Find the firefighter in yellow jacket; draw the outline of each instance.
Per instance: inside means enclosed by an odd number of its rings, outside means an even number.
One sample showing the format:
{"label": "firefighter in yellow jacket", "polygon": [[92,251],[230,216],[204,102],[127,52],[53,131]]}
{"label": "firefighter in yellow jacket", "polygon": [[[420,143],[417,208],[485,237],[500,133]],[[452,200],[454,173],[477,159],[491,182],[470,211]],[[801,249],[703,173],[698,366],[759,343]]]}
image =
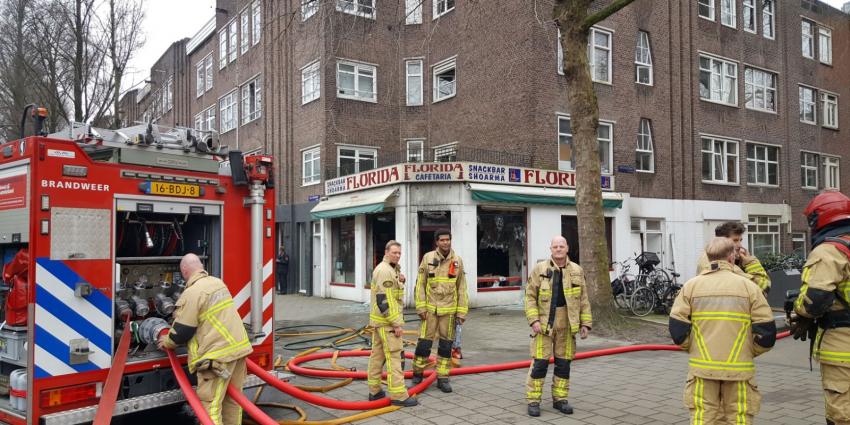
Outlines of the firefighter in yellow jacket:
{"label": "firefighter in yellow jacket", "polygon": [[[750,254],[741,244],[743,234],[746,230],[743,224],[738,222],[727,222],[716,227],[715,232],[715,237],[725,237],[735,243],[736,249],[736,260],[732,263],[734,272],[753,281],[767,295],[771,286],[771,281],[766,271],[758,259]],[[704,252],[698,261],[697,271],[697,275],[710,268],[710,261]]]}
{"label": "firefighter in yellow jacket", "polygon": [[811,230],[812,250],[804,266],[800,294],[794,304],[794,314],[790,321],[793,338],[805,340],[809,337],[814,336],[813,356],[819,361],[825,400],[826,422],[832,425],[850,425],[850,262],[847,257],[850,252],[850,198],[838,192],[825,192],[815,197],[804,210]]}
{"label": "firefighter in yellow jacket", "polygon": [[532,331],[530,348],[532,359],[526,382],[527,392],[528,414],[535,417],[540,415],[540,403],[550,356],[554,355],[555,366],[552,387],[553,408],[565,414],[573,414],[573,409],[568,402],[570,369],[576,346],[575,334],[579,332],[582,339],[586,339],[592,327],[592,318],[586,289],[584,273],[581,267],[569,260],[567,241],[559,235],[553,239],[550,246],[551,258],[537,263],[530,272],[525,295],[525,314]]}
{"label": "firefighter in yellow jacket", "polygon": [[367,374],[370,401],[386,397],[382,389],[381,378],[385,363],[387,372],[387,385],[392,404],[405,407],[418,405],[417,399],[408,396],[407,389],[404,382],[402,363],[403,353],[402,327],[404,323],[403,315],[404,275],[400,273],[398,264],[401,256],[401,246],[397,241],[391,240],[386,244],[384,260],[374,269],[371,284],[371,305],[369,326],[373,329],[371,353],[369,359]]}
{"label": "firefighter in yellow jacket", "polygon": [[438,342],[436,372],[438,376],[437,387],[445,393],[453,392],[449,382],[449,371],[451,366],[452,348],[455,336],[456,322],[462,325],[468,312],[468,295],[462,259],[451,248],[452,236],[448,230],[435,231],[435,242],[437,249],[424,255],[419,268],[415,291],[415,306],[421,321],[420,333],[416,349],[413,370],[413,383],[417,384],[422,381],[423,372],[428,362],[434,339],[438,337]]}
{"label": "firefighter in yellow jacket", "polygon": [[197,374],[197,394],[213,422],[218,425],[237,425],[242,423],[242,408],[226,394],[227,386],[232,385],[241,391],[246,375],[246,358],[253,350],[243,323],[227,287],[220,279],[208,275],[196,254],[186,254],[180,262],[180,270],[186,282],[186,288],[176,303],[173,325],[169,333],[160,337],[157,345],[161,348],[174,349],[177,345],[188,344],[188,367],[190,372]]}
{"label": "firefighter in yellow jacket", "polygon": [[691,423],[696,425],[721,423],[750,424],[760,408],[761,396],[754,381],[755,371],[754,357],[769,351],[776,342],[776,327],[772,312],[761,289],[748,279],[736,273],[733,268],[736,247],[733,241],[723,237],[716,237],[705,247],[710,263],[709,269],[685,283],[674,303],[669,319],[669,329],[673,341],[689,352],[689,369],[683,401],[691,413]]}

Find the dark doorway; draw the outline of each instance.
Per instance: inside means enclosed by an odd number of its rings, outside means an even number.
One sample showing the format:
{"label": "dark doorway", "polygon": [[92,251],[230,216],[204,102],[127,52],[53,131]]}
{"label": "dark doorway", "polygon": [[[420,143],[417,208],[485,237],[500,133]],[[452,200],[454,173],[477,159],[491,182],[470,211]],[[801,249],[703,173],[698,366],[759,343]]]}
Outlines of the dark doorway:
{"label": "dark doorway", "polygon": [[418,213],[419,229],[419,246],[418,261],[424,256],[424,254],[435,249],[434,242],[434,233],[438,230],[451,230],[451,211],[421,211]]}
{"label": "dark doorway", "polygon": [[383,213],[370,215],[367,223],[370,227],[372,238],[372,267],[377,266],[383,259],[386,243],[395,238],[395,212]]}
{"label": "dark doorway", "polygon": [[[561,234],[567,241],[569,248],[569,259],[577,264],[581,264],[580,253],[580,246],[578,234],[577,216],[561,216]],[[610,217],[605,217],[605,230],[609,262],[612,255],[612,223],[613,219]]]}

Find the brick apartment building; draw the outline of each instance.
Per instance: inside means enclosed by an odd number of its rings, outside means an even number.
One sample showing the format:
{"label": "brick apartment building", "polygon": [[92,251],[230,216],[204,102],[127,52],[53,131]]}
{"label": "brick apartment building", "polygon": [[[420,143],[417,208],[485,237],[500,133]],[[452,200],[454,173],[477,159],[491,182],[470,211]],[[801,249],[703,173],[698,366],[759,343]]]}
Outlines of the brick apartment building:
{"label": "brick apartment building", "polygon": [[[465,258],[471,303],[478,306],[516,301],[529,264],[546,257],[549,238],[561,230],[577,256],[569,110],[559,64],[558,29],[551,23],[549,8],[515,1],[469,2],[446,0],[384,0],[263,1],[219,1],[216,16],[189,41],[175,43],[151,71],[151,81],[174,75],[174,92],[152,83],[152,94],[132,93],[136,99],[157,99],[156,90],[174,97],[173,112],[164,108],[160,122],[218,131],[222,144],[247,152],[261,150],[277,157],[279,237],[290,253],[290,291],[365,301],[371,269],[380,258],[383,243],[392,237],[403,243],[403,272],[412,277],[435,229],[451,227],[456,251]],[[817,1],[733,0],[657,1],[639,0],[593,28],[589,49],[600,107],[600,145],[607,230],[612,258],[621,259],[643,250],[656,252],[686,278],[692,275],[701,248],[719,221],[738,220],[749,224],[747,246],[758,255],[807,250],[807,227],[800,211],[821,188],[850,188],[850,178],[839,171],[846,153],[850,115],[840,112],[841,98],[850,99],[850,16]],[[155,100],[135,109],[156,117]]]}

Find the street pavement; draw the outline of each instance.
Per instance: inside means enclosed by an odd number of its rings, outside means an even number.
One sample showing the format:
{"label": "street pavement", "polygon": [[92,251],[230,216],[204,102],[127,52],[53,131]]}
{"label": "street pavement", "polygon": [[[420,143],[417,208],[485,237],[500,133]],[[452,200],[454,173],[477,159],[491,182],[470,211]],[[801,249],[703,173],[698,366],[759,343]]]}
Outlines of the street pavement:
{"label": "street pavement", "polygon": [[[575,361],[572,366],[570,400],[575,409],[573,415],[562,415],[552,409],[549,389],[552,366],[547,377],[541,417],[527,417],[524,395],[526,369],[452,377],[453,394],[443,394],[434,385],[418,397],[420,406],[399,410],[357,422],[365,424],[547,424],[688,424],[688,413],[682,402],[687,365],[687,356],[679,352],[658,351],[633,353]],[[797,425],[824,424],[822,392],[817,364],[809,371],[808,344],[786,339],[778,341],[773,350],[757,359],[757,381],[764,400],[756,423]],[[528,329],[520,305],[471,310],[463,331],[463,366],[496,363],[528,359]],[[330,324],[342,326],[359,327],[367,322],[368,306],[359,303],[290,295],[277,297],[276,318],[279,327],[312,324]],[[355,413],[311,406],[267,387],[260,400],[294,404],[303,407],[310,420],[330,419]],[[330,392],[325,396],[345,400],[364,400],[368,393],[365,381],[355,381],[347,386]],[[628,342],[605,339],[591,335],[587,340],[579,340],[578,351],[584,351],[632,344]],[[366,358],[344,358],[337,364],[365,371]],[[292,383],[304,385],[325,385],[334,381],[297,376],[292,378]],[[288,410],[265,408],[276,419],[296,419],[297,415]],[[288,359],[296,352],[282,350],[282,345],[298,339],[282,338],[277,341],[278,352]],[[328,362],[315,362],[313,366],[328,367]],[[406,329],[416,329],[418,322],[407,324]],[[663,342],[650,336],[648,343]],[[659,325],[643,322],[643,326],[654,327]]]}

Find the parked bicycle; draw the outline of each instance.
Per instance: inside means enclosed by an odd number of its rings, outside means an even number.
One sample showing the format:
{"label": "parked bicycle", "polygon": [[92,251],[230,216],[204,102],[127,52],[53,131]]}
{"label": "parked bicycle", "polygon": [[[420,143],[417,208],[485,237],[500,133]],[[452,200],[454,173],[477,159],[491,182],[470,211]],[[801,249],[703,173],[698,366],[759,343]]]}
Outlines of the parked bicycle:
{"label": "parked bicycle", "polygon": [[649,254],[641,260],[639,256],[638,264],[643,263],[641,268],[646,271],[647,277],[635,291],[629,303],[632,313],[640,317],[645,316],[654,311],[663,314],[668,314],[681,287],[677,280],[680,274],[671,269],[655,269],[660,261],[654,253],[645,253],[641,255]]}
{"label": "parked bicycle", "polygon": [[635,257],[631,257],[619,262],[612,262],[611,265],[618,273],[616,278],[611,282],[612,286],[612,293],[616,307],[622,310],[629,310],[630,300],[637,287],[636,277],[631,271],[632,267],[635,263]]}

